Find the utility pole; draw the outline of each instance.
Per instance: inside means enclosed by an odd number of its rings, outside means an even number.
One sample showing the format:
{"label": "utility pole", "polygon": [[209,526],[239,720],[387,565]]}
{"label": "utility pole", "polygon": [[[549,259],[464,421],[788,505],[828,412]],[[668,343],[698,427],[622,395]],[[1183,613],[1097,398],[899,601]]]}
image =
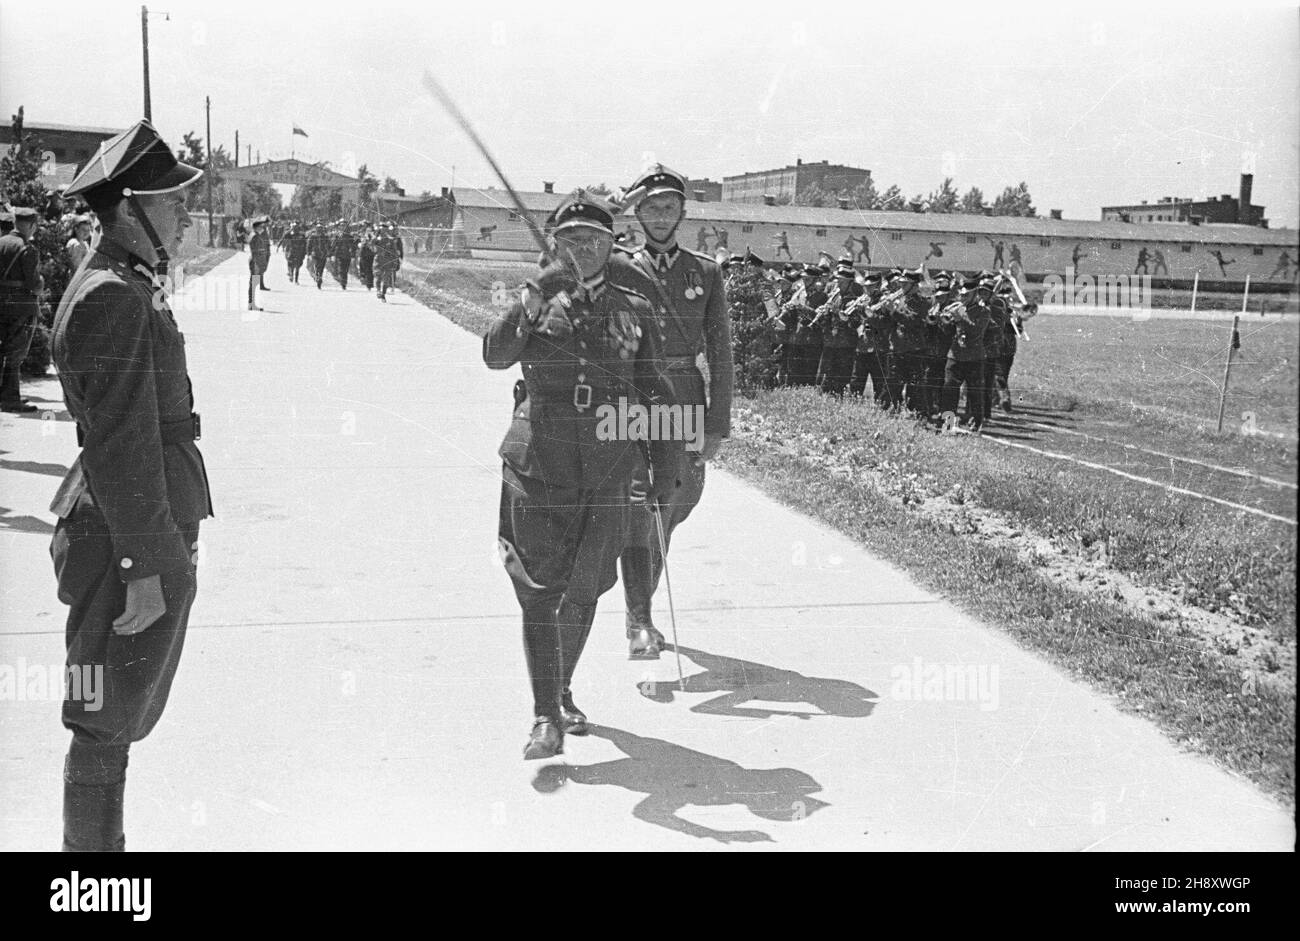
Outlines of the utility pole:
{"label": "utility pole", "polygon": [[141,22],[143,57],[143,91],[144,119],[152,121],[151,108],[148,31],[148,14],[147,7],[142,5],[141,10]]}
{"label": "utility pole", "polygon": [[240,156],[239,133],[237,129],[235,132],[234,163],[234,164],[237,169],[240,165]]}
{"label": "utility pole", "polygon": [[210,96],[205,96],[206,124],[206,137],[205,141],[206,155],[205,165],[207,210],[208,220],[208,247],[214,247],[213,215],[212,166],[212,146],[210,112]]}

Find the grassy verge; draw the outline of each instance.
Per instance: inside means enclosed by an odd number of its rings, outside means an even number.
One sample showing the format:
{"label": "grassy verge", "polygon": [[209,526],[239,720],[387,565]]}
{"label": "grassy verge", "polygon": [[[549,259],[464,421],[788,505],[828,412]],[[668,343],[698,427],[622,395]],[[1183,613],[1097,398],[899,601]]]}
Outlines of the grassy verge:
{"label": "grassy verge", "polygon": [[854,538],[874,553],[903,567],[920,583],[956,603],[981,621],[996,625],[1068,672],[1119,698],[1121,707],[1152,720],[1176,743],[1214,758],[1287,802],[1294,801],[1295,689],[1246,681],[1178,627],[1153,622],[1105,600],[1085,597],[1051,584],[1013,554],[920,524],[906,511],[868,485],[813,465],[762,440],[740,438],[730,441],[720,460],[723,466],[780,501]]}
{"label": "grassy verge", "polygon": [[183,258],[186,279],[201,276],[236,254],[236,250],[228,248],[208,248],[204,247],[194,249]]}

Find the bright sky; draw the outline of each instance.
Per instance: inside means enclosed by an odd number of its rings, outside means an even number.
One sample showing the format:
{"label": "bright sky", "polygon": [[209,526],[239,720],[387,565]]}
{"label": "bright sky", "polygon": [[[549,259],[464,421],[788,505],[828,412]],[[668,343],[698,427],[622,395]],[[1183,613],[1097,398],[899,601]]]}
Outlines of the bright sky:
{"label": "bright sky", "polygon": [[[417,4],[159,1],[149,23],[154,124],[177,147],[184,131],[204,132],[204,95],[213,97],[213,137],[232,151],[235,132],[265,159],[297,153],[342,169],[360,163],[397,178],[410,194],[456,184],[494,183],[490,168],[420,84],[430,68],[470,117],[517,189],[627,183],[649,156],[691,176],[710,178],[822,159],[871,169],[880,190],[896,182],[908,196],[931,191],[949,174],[962,192],[976,184],[990,197],[1024,179],[1041,214],[1058,207],[1069,218],[1098,218],[1102,204],[1237,193],[1242,166],[1255,167],[1254,203],[1265,205],[1272,227],[1296,227],[1300,194],[1300,15],[1295,7],[1243,2],[1157,6],[1081,3],[1020,5],[716,3],[457,3],[450,9]],[[0,114],[10,115],[22,104],[30,121],[126,127],[142,113],[139,3],[69,0],[43,4],[0,0]],[[290,138],[294,122],[311,136]]]}

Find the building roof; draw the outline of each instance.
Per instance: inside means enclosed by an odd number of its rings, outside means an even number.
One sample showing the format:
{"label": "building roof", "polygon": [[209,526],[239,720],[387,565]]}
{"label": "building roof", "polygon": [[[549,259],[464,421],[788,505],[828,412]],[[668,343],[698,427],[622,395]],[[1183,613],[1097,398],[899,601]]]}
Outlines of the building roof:
{"label": "building roof", "polygon": [[374,199],[391,202],[410,203],[418,203],[431,201],[431,197],[422,197],[418,195],[409,195],[390,193],[386,193],[378,191],[374,193]]}
{"label": "building roof", "polygon": [[[455,201],[459,207],[480,208],[497,208],[514,209],[514,205],[505,189],[477,189],[456,187],[452,191]],[[527,210],[538,212],[550,212],[558,206],[567,194],[515,190]]]}
{"label": "building roof", "polygon": [[[24,120],[24,131],[32,132],[49,131],[91,134],[107,137],[111,137],[123,132],[126,128],[112,128],[95,126],[75,125],[69,125],[47,122],[35,122]],[[5,123],[2,131],[7,135],[12,132],[11,124]]]}
{"label": "building roof", "polygon": [[783,206],[734,202],[701,202],[692,200],[687,203],[687,227],[692,218],[739,224],[783,225],[921,231],[947,234],[1001,237],[1076,239],[1081,240],[1176,241],[1290,246],[1297,243],[1297,230],[1267,229],[1244,225],[1208,223],[1197,226],[1175,222],[1129,223],[1106,220],[1061,220],[1048,218],[931,213]]}

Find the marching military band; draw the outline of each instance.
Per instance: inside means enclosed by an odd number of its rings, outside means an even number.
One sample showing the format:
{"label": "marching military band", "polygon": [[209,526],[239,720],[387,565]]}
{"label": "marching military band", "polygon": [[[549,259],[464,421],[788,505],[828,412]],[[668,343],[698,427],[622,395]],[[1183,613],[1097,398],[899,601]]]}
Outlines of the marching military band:
{"label": "marching military band", "polygon": [[[841,257],[832,269],[828,264],[787,264],[775,275],[752,252],[726,259],[728,297],[733,298],[756,285],[770,304],[749,313],[733,299],[732,318],[761,318],[771,343],[774,385],[813,386],[828,394],[863,396],[870,381],[875,404],[938,423],[945,432],[980,432],[996,405],[1009,414],[1013,409],[1008,382],[1019,339],[1025,338],[1024,322],[1036,314],[1037,306],[1026,301],[1011,273],[986,271],[968,277],[956,272],[896,268],[875,273],[856,270],[851,258]],[[965,411],[960,422],[955,415],[965,387]]]}

